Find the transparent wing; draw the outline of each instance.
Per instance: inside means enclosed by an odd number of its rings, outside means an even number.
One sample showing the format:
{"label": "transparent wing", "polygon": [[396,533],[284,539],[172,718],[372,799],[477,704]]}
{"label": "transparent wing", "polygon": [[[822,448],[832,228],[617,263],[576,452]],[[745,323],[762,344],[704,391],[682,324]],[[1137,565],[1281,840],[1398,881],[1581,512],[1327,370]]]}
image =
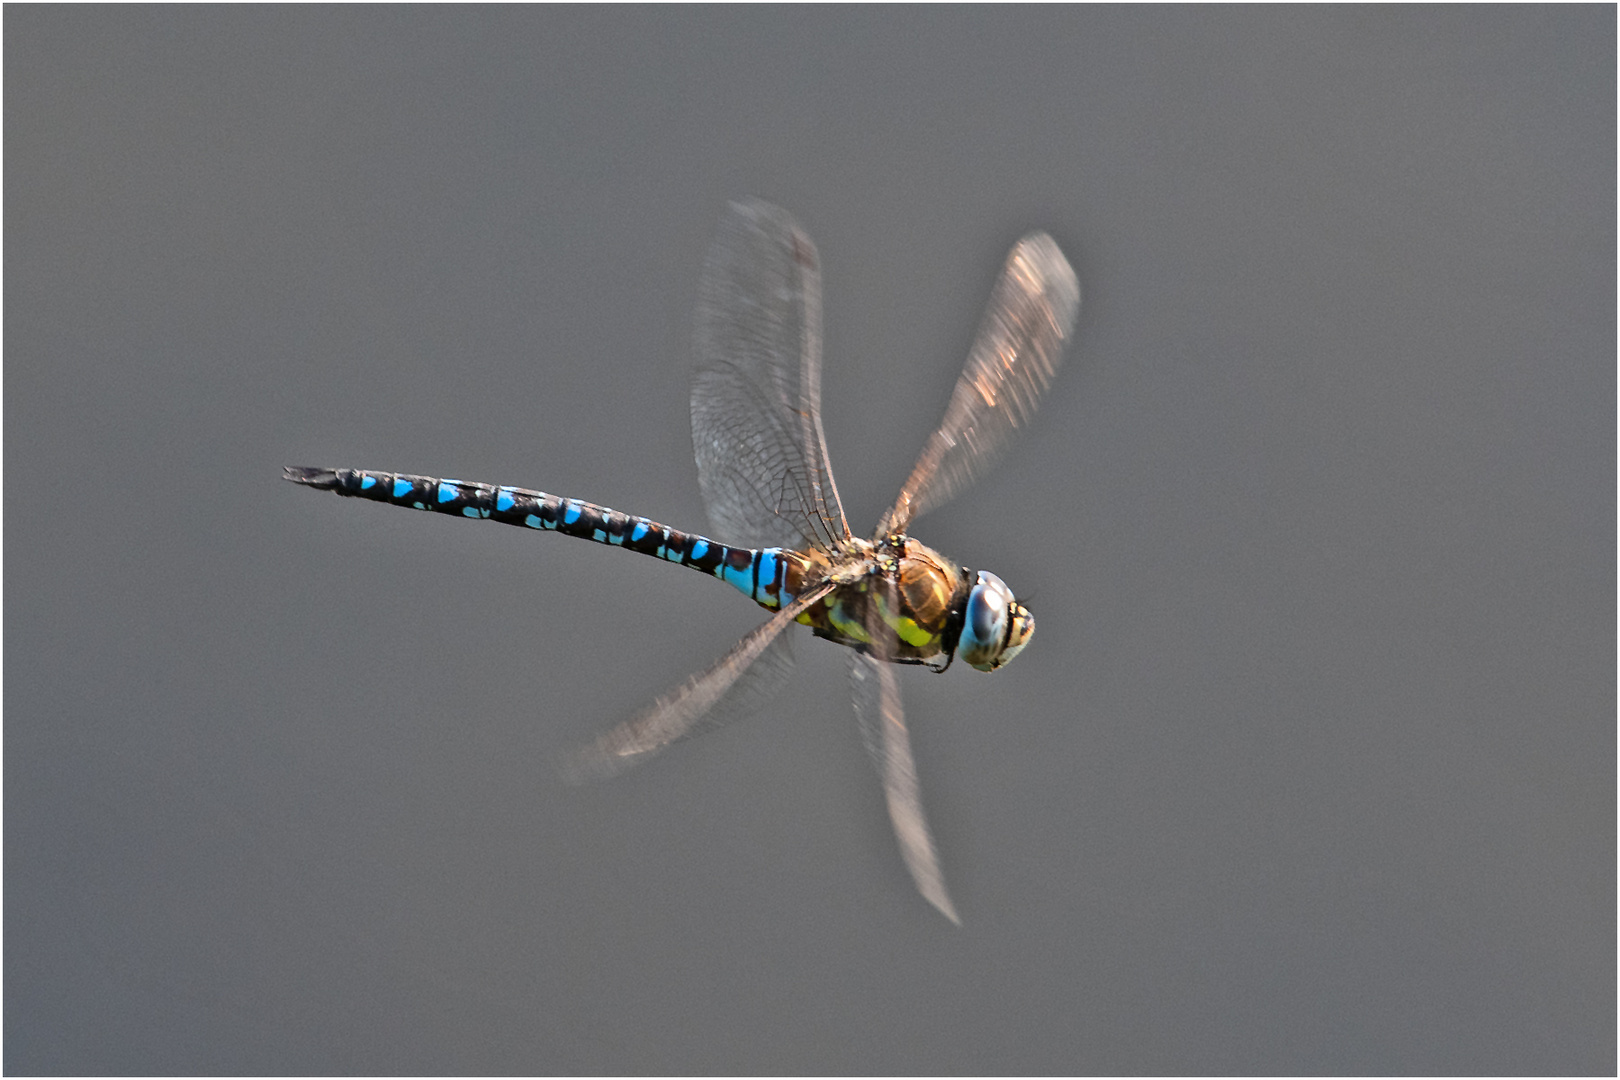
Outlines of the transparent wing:
{"label": "transparent wing", "polygon": [[789,638],[782,635],[798,615],[832,590],[829,584],[805,593],[746,636],[714,664],[633,717],[608,731],[565,762],[564,774],[575,783],[610,777],[648,758],[671,743],[750,714],[778,690],[794,668]]}
{"label": "transparent wing", "polygon": [[892,509],[886,514],[876,536],[905,532],[914,518],[949,501],[984,473],[999,456],[1012,432],[1028,420],[1061,361],[1063,347],[1077,316],[1080,295],[1077,277],[1054,241],[1045,233],[1033,233],[1020,240],[1011,251],[993,290],[976,338],[939,428],[930,438]]}
{"label": "transparent wing", "polygon": [[694,448],[702,491],[716,540],[733,545],[838,548],[850,535],[826,456],[820,413],[821,333],[819,261],[813,244],[787,213],[761,201],[733,203],[721,219],[702,272],[695,330],[695,367],[691,402]]}
{"label": "transparent wing", "polygon": [[[864,744],[881,778],[892,826],[904,862],[922,896],[955,924],[961,921],[948,895],[935,847],[921,804],[919,784],[903,714],[895,668],[880,656],[856,651],[851,665],[854,708]],[[868,631],[877,649],[887,637],[881,618],[873,616],[879,605],[869,602]]]}

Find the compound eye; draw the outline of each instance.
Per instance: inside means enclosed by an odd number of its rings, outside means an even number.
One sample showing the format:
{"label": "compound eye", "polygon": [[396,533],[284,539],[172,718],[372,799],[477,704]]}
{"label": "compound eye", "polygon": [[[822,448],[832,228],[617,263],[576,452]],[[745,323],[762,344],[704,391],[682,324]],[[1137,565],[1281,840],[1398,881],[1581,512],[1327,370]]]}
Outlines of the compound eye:
{"label": "compound eye", "polygon": [[1021,652],[1034,632],[1034,618],[1026,608],[1015,602],[1010,609],[1010,626],[1005,645],[995,663],[996,667],[1003,666]]}
{"label": "compound eye", "polygon": [[[1000,578],[986,571],[979,571],[965,606],[963,627],[956,654],[966,663],[978,670],[992,671],[1011,656],[1002,657],[1009,640],[1009,623],[1020,611],[1028,620],[1028,615],[1016,602],[1010,590]],[[1028,638],[1028,631],[1022,631],[1019,646]]]}

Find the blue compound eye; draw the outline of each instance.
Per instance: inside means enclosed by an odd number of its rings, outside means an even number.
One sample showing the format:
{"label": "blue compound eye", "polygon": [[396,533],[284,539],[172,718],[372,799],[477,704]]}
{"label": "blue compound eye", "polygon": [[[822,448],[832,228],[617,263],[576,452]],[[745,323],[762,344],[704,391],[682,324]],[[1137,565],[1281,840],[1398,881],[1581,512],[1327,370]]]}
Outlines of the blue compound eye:
{"label": "blue compound eye", "polygon": [[1010,590],[1000,578],[986,571],[979,571],[965,606],[962,632],[957,647],[957,655],[966,663],[978,670],[992,671],[1006,663],[1022,649],[1033,632],[1033,617],[1016,600]]}
{"label": "blue compound eye", "polygon": [[982,649],[999,643],[1004,633],[1007,613],[1007,606],[993,589],[980,584],[972,590],[967,609],[966,619],[971,636]]}

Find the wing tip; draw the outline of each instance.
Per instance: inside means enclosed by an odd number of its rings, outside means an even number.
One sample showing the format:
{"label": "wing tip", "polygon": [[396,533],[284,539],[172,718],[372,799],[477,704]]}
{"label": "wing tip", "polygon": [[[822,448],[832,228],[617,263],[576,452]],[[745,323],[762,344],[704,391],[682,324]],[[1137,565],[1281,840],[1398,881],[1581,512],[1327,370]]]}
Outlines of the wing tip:
{"label": "wing tip", "polygon": [[1042,289],[1064,323],[1071,322],[1077,313],[1081,299],[1081,288],[1075,271],[1055,240],[1046,231],[1034,231],[1021,238],[1010,253],[1008,262],[1020,262],[1030,267],[1034,275],[1043,283]]}
{"label": "wing tip", "polygon": [[959,928],[964,924],[948,896],[942,892],[937,896],[930,896],[926,897],[933,906],[953,924]]}
{"label": "wing tip", "polygon": [[579,787],[610,779],[629,769],[649,755],[645,751],[617,752],[609,748],[606,740],[614,733],[610,731],[591,743],[567,753],[557,764],[556,770],[560,779],[568,786]]}
{"label": "wing tip", "polygon": [[746,217],[788,217],[787,211],[768,201],[751,195],[729,200],[727,206],[728,212]]}
{"label": "wing tip", "polygon": [[765,237],[778,248],[785,248],[790,258],[814,272],[819,272],[819,257],[815,245],[793,215],[781,207],[760,198],[749,196],[729,201],[717,227],[710,251],[711,261],[722,247],[727,237],[737,233],[752,238]]}

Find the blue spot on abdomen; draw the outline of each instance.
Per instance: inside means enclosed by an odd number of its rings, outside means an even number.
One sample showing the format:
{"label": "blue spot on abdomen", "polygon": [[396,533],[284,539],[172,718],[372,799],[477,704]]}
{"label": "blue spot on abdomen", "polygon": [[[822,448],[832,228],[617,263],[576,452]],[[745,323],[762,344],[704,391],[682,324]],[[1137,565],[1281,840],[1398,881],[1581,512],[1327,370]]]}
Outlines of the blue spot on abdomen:
{"label": "blue spot on abdomen", "polygon": [[753,597],[753,566],[752,562],[741,568],[734,567],[728,563],[723,564],[719,569],[719,573],[722,579],[746,595]]}
{"label": "blue spot on abdomen", "polygon": [[776,582],[778,573],[778,549],[774,548],[761,549],[757,556],[757,560],[759,568],[759,582],[762,587]]}

